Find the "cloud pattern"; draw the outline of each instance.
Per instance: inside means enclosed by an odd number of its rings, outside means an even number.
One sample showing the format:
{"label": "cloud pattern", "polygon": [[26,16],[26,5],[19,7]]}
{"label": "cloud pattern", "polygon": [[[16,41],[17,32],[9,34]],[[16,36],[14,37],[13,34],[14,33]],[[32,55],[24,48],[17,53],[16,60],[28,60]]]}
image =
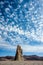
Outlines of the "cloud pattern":
{"label": "cloud pattern", "polygon": [[[7,44],[12,45],[11,47],[14,48],[12,46],[15,46],[19,44],[23,47],[25,47],[22,49],[28,48],[26,47],[33,48],[34,48],[35,50],[33,50],[33,52],[36,51],[36,49],[40,48],[41,50],[42,52],[43,48],[41,48],[43,46],[43,0],[14,0],[10,1],[12,0],[6,0],[8,1],[4,0],[3,1],[1,0],[0,1],[0,40],[5,41]],[[1,46],[4,47],[4,44],[3,46],[4,42],[3,44],[0,42],[0,48]],[[30,50],[26,50],[25,52],[28,51]],[[37,48],[37,47],[38,45],[38,48]],[[41,47],[40,46],[41,44]]]}

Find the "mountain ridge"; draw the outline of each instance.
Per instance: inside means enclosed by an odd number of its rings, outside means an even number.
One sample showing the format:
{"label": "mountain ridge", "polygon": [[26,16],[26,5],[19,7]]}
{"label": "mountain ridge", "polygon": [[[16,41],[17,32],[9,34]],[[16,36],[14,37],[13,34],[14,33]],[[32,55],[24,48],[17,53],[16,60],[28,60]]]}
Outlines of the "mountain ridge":
{"label": "mountain ridge", "polygon": [[[23,56],[26,62],[26,60],[34,60],[39,61],[43,61],[43,55],[42,57],[40,56],[34,55],[30,55],[26,56],[28,55],[23,55]],[[5,57],[0,57],[0,61],[7,61],[8,60],[15,61],[14,58],[15,60],[15,56],[3,56]]]}

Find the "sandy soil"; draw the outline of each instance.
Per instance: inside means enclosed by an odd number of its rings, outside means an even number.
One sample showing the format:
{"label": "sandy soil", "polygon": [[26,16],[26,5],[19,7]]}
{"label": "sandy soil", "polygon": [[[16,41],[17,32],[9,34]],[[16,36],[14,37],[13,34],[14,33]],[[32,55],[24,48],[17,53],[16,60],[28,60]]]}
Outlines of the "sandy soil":
{"label": "sandy soil", "polygon": [[0,65],[43,65],[43,61],[0,61]]}

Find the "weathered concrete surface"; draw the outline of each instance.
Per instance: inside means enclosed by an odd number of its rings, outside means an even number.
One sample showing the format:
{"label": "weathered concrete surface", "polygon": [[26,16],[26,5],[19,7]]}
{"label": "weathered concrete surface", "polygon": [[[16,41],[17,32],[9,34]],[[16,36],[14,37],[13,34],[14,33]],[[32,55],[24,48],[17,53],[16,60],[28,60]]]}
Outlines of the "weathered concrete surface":
{"label": "weathered concrete surface", "polygon": [[15,60],[22,61],[24,60],[21,47],[19,44],[17,47],[15,58]]}

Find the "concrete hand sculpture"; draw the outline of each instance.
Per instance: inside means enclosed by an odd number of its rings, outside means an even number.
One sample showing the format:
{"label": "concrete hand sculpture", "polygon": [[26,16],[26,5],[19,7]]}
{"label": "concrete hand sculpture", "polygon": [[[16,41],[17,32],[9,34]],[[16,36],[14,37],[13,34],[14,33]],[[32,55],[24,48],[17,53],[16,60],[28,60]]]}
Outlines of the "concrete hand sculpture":
{"label": "concrete hand sculpture", "polygon": [[24,60],[23,56],[22,55],[22,51],[21,46],[18,45],[17,48],[15,58],[15,60],[22,61],[20,60]]}

